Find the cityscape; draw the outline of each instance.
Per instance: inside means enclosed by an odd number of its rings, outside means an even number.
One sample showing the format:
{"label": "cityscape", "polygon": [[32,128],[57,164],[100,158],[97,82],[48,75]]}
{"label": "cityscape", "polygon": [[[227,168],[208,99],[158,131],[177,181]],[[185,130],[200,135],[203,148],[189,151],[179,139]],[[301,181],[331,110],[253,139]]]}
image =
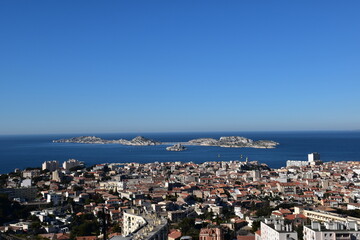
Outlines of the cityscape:
{"label": "cityscape", "polygon": [[0,0],[0,240],[360,240],[360,0],[315,0],[90,0]]}
{"label": "cityscape", "polygon": [[1,218],[0,236],[4,239],[73,239],[81,240],[90,239],[147,239],[151,240],[174,239],[193,239],[208,240],[212,239],[267,240],[273,239],[286,240],[359,239],[360,233],[360,204],[356,201],[360,195],[359,185],[360,162],[323,162],[319,153],[309,153],[307,161],[288,160],[286,166],[279,169],[271,169],[265,164],[255,161],[250,161],[246,158],[242,161],[205,162],[199,165],[191,162],[113,163],[98,164],[86,168],[84,163],[74,159],[69,159],[61,164],[55,160],[44,162],[41,167],[24,169],[1,175]]}

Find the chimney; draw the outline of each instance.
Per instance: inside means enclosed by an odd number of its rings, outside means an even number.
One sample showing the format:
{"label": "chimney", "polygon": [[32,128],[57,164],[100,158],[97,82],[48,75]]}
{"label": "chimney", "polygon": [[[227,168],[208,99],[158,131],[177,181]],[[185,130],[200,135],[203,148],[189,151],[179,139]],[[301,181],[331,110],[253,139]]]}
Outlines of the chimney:
{"label": "chimney", "polygon": [[274,224],[275,230],[280,231],[281,231],[281,225],[279,224]]}

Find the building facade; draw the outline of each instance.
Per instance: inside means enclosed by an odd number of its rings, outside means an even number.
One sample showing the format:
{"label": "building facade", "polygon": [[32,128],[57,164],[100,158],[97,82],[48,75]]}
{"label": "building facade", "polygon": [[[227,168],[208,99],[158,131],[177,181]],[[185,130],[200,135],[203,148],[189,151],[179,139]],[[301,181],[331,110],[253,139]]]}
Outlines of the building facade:
{"label": "building facade", "polygon": [[285,224],[283,219],[273,219],[269,218],[264,220],[266,221],[262,221],[260,226],[261,228],[261,240],[297,240],[298,238],[297,232],[293,231],[292,226],[291,224]]}
{"label": "building facade", "polygon": [[303,240],[360,240],[360,236],[359,225],[355,222],[328,222],[322,223],[314,221],[308,226],[304,226],[303,235]]}

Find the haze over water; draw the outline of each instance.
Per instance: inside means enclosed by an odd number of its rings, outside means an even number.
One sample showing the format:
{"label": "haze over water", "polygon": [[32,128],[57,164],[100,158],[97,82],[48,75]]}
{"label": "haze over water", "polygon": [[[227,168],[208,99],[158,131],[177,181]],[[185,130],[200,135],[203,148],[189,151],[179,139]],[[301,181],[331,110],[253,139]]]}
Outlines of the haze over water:
{"label": "haze over water", "polygon": [[16,168],[35,167],[40,167],[43,161],[56,160],[62,162],[70,158],[74,158],[84,162],[88,165],[109,162],[142,162],[191,161],[198,163],[209,161],[222,161],[239,160],[244,161],[246,156],[251,161],[255,160],[267,164],[273,168],[279,168],[285,166],[287,160],[306,160],[309,152],[319,152],[323,161],[360,161],[360,131],[333,131],[329,132],[225,132],[203,133],[159,133],[105,134],[81,134],[85,135],[94,135],[106,139],[116,139],[120,138],[131,139],[138,135],[164,142],[184,142],[196,138],[207,137],[218,138],[222,136],[242,136],[256,140],[264,139],[277,141],[281,144],[274,149],[232,148],[209,147],[203,146],[188,146],[188,150],[181,152],[167,152],[164,145],[156,146],[126,146],[115,144],[84,144],[62,143],[51,143],[54,139],[74,137],[79,135],[34,135],[0,136],[0,173],[6,173],[12,171]]}

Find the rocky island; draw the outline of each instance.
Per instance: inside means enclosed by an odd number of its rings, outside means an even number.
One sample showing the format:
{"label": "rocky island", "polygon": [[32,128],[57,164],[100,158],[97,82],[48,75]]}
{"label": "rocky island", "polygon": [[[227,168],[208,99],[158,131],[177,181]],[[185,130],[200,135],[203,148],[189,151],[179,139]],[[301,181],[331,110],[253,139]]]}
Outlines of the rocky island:
{"label": "rocky island", "polygon": [[[260,140],[256,141],[244,137],[236,136],[229,136],[227,137],[220,137],[219,139],[209,138],[204,138],[194,139],[187,142],[178,143],[173,146],[167,147],[166,150],[171,151],[183,151],[187,149],[183,145],[211,146],[225,147],[246,148],[275,148],[279,143],[269,140]],[[93,136],[81,136],[67,139],[63,139],[53,140],[54,143],[71,143],[94,144],[117,144],[135,146],[146,146],[168,144],[170,143],[164,143],[150,139],[140,136],[135,137],[131,140],[121,139],[113,140],[109,140],[103,139],[99,137]]]}
{"label": "rocky island", "polygon": [[161,145],[162,143],[157,141],[140,136],[135,137],[131,140],[122,139],[112,140],[108,140],[93,136],[79,136],[81,137],[76,137],[68,139],[63,139],[53,140],[54,143],[72,143],[93,144],[119,144],[123,145],[140,146]]}
{"label": "rocky island", "polygon": [[229,147],[244,148],[242,147],[255,148],[275,148],[279,143],[269,140],[262,140],[254,141],[254,140],[243,137],[237,136],[231,136],[227,137],[221,137],[219,140],[211,138],[203,138],[195,139],[191,140],[184,145],[189,145],[210,146]]}
{"label": "rocky island", "polygon": [[166,150],[169,151],[183,151],[187,149],[187,148],[182,145],[183,144],[177,143],[179,144],[176,144],[172,146],[167,147]]}

